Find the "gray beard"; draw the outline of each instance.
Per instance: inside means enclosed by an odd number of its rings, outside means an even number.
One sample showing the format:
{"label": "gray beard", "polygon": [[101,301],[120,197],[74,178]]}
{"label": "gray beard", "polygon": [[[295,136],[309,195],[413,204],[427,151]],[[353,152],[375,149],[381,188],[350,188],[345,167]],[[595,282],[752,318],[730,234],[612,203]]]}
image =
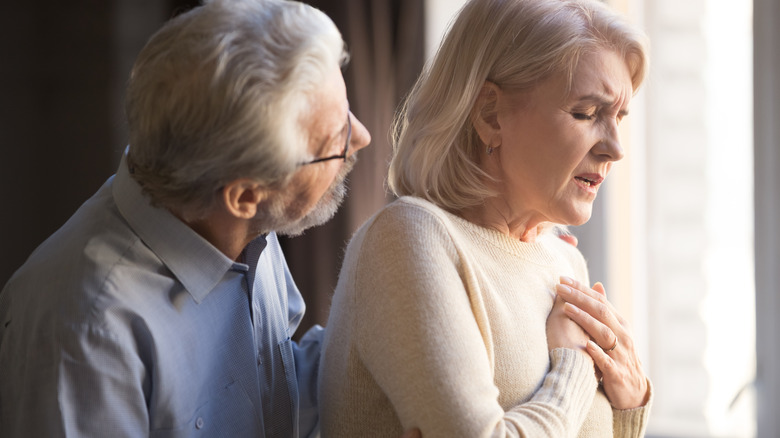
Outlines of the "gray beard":
{"label": "gray beard", "polygon": [[346,179],[342,178],[337,178],[325,194],[320,199],[313,209],[309,213],[297,220],[278,227],[276,229],[277,234],[292,237],[300,235],[307,229],[324,224],[332,219],[347,194]]}
{"label": "gray beard", "polygon": [[311,210],[303,216],[295,218],[298,213],[292,205],[283,205],[283,201],[277,199],[269,205],[263,217],[258,217],[258,229],[256,230],[258,235],[274,231],[279,235],[294,237],[300,235],[307,229],[323,224],[332,219],[346,196],[347,191],[346,178],[356,162],[356,156],[352,155],[348,160],[331,185]]}

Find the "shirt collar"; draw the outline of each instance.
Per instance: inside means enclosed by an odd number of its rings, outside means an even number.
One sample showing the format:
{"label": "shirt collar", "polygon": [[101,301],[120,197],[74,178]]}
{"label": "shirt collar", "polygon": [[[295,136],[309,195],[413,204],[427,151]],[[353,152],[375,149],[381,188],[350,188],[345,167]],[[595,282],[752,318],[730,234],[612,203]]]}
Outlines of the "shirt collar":
{"label": "shirt collar", "polygon": [[245,271],[246,265],[235,263],[166,209],[152,206],[148,197],[143,194],[140,186],[131,176],[126,163],[127,150],[123,156],[113,182],[112,193],[119,210],[130,226],[145,244],[152,251],[183,285],[197,303],[201,302],[206,296],[222,279],[227,271],[234,269]]}

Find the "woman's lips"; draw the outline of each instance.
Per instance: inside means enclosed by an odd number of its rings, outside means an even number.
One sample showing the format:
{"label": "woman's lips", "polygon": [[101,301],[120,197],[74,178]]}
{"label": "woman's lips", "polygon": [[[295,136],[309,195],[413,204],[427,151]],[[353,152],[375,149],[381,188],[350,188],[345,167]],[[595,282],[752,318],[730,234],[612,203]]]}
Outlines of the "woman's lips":
{"label": "woman's lips", "polygon": [[582,174],[574,177],[575,181],[582,187],[587,190],[595,193],[600,184],[604,181],[604,177],[598,174]]}

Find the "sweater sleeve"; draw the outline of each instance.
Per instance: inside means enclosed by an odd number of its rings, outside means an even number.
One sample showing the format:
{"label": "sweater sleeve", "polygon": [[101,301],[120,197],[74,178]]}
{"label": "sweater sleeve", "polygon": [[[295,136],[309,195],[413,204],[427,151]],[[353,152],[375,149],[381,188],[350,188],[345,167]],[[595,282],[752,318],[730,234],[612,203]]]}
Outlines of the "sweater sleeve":
{"label": "sweater sleeve", "polygon": [[653,399],[653,389],[651,381],[648,378],[648,387],[650,392],[650,396],[647,403],[643,406],[634,409],[620,410],[613,409],[613,430],[615,438],[639,438],[644,436],[646,430]]}
{"label": "sweater sleeve", "polygon": [[592,365],[582,352],[557,348],[550,353],[550,369],[542,384],[528,401],[505,411],[498,402],[499,389],[494,384],[492,367],[482,332],[472,310],[468,286],[473,280],[460,261],[459,249],[439,219],[421,209],[406,208],[403,215],[380,214],[367,232],[360,249],[355,276],[357,351],[365,366],[390,400],[404,428],[419,427],[424,437],[478,437],[497,436],[534,437],[567,437],[576,435],[592,403],[597,384]]}

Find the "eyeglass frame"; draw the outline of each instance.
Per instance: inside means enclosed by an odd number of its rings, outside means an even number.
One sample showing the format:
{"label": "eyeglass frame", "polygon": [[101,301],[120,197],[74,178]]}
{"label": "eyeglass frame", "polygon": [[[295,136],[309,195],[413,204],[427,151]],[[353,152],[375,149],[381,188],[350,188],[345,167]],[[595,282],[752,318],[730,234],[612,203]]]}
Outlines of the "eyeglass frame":
{"label": "eyeglass frame", "polygon": [[347,125],[348,129],[346,138],[346,142],[344,148],[343,153],[336,155],[318,158],[300,164],[301,166],[318,163],[331,160],[338,159],[342,159],[346,163],[349,151],[349,147],[351,140],[352,131],[351,116],[348,110],[347,117]]}

